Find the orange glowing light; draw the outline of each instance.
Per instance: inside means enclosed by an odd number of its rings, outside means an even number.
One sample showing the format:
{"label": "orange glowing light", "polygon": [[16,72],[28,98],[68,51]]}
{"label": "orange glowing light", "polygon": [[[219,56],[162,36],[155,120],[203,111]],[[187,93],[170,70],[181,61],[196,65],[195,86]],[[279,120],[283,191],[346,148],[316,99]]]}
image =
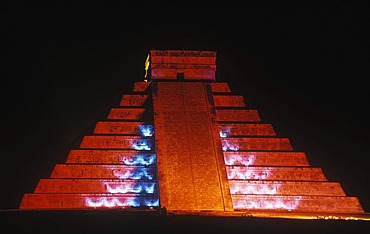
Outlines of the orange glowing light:
{"label": "orange glowing light", "polygon": [[[145,63],[145,73],[144,78],[146,78],[148,74],[148,70],[150,65],[150,59],[149,61],[150,56],[148,53]],[[146,82],[147,82],[147,79],[143,80]]]}

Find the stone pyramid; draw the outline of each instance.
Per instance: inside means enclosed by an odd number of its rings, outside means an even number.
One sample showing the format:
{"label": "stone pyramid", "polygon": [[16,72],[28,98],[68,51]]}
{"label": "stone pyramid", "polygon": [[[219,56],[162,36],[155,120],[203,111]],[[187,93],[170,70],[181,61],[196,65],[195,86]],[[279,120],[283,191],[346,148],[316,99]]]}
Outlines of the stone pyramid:
{"label": "stone pyramid", "polygon": [[215,78],[216,68],[216,51],[176,50],[150,50],[145,63],[145,80],[133,83],[132,93],[124,94],[118,106],[112,107],[105,121],[98,121],[92,134],[84,136],[78,149],[71,149],[65,163],[56,165],[49,178],[41,178],[33,193],[24,194],[19,209],[86,209],[165,208],[169,211],[198,212],[207,211],[277,211],[347,213],[365,213],[357,197],[347,196],[339,182],[328,181],[322,169],[310,166],[305,153],[295,151],[288,138],[278,136],[271,124],[262,121],[257,110],[247,108],[243,97],[232,92],[227,83],[217,82]]}

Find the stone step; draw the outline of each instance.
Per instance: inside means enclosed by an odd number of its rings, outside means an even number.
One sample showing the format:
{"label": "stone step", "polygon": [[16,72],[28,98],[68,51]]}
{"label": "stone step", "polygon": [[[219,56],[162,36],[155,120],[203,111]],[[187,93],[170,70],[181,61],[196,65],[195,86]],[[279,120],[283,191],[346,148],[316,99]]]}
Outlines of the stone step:
{"label": "stone step", "polygon": [[230,166],[234,165],[239,166],[309,166],[309,163],[304,152],[296,152],[292,151],[284,152],[271,151],[247,152],[240,151],[238,152],[223,152],[224,156],[225,164]]}
{"label": "stone step", "polygon": [[241,181],[229,180],[230,190],[231,194],[241,194],[248,195],[252,194],[259,195],[307,195],[330,196],[346,196],[341,186],[338,182],[297,181]]}
{"label": "stone step", "polygon": [[210,83],[211,91],[214,93],[231,93],[231,91],[227,83],[219,82],[215,83]]}
{"label": "stone step", "polygon": [[145,102],[148,100],[148,96],[150,95],[144,94],[123,94],[120,102],[120,106],[135,107],[139,107],[144,106]]}
{"label": "stone step", "polygon": [[261,120],[257,110],[250,110],[240,109],[242,110],[236,109],[238,110],[232,109],[217,109],[216,112],[217,119],[218,121],[229,122],[260,122]]}
{"label": "stone step", "polygon": [[159,200],[157,196],[153,195],[150,196],[141,194],[76,194],[54,193],[45,194],[39,193],[35,193],[31,194],[25,194],[20,205],[20,209],[77,209],[116,208],[144,207],[159,207]]}
{"label": "stone step", "polygon": [[87,178],[110,179],[124,179],[147,180],[156,180],[157,177],[156,168],[152,167],[135,166],[117,165],[99,165],[91,164],[93,165],[85,164],[56,164],[50,178],[76,178],[74,179],[83,178]]}
{"label": "stone step", "polygon": [[127,122],[107,121],[99,121],[96,125],[94,130],[94,134],[109,134],[111,135],[116,134],[135,135],[148,136],[152,136],[154,132],[154,129],[152,124],[148,124],[143,122]]}
{"label": "stone step", "polygon": [[135,165],[133,166],[139,165],[148,166],[155,165],[156,161],[156,155],[153,153],[139,152],[135,150],[98,150],[78,149],[74,149],[76,150],[71,150],[67,158],[67,163],[98,164],[112,164]]}
{"label": "stone step", "polygon": [[158,189],[156,181],[131,180],[109,179],[111,180],[103,179],[41,179],[38,184],[34,192],[35,193],[101,193],[124,194],[158,194]]}
{"label": "stone step", "polygon": [[257,123],[256,124],[252,123],[219,123],[220,135],[222,138],[225,137],[246,136],[276,136],[276,134],[271,124],[267,124]]}
{"label": "stone step", "polygon": [[145,108],[136,108],[122,107],[118,108],[111,108],[109,113],[108,115],[108,119],[111,120],[141,120],[141,119],[143,115],[146,110]]}
{"label": "stone step", "polygon": [[290,142],[289,138],[279,137],[243,137],[241,138],[221,138],[222,147],[223,151],[232,151],[255,150],[259,150],[264,151],[268,150],[273,151],[287,151],[294,150]]}
{"label": "stone step", "polygon": [[80,145],[80,148],[103,149],[133,149],[141,151],[148,151],[152,150],[153,143],[151,138],[144,138],[140,136],[111,136],[91,135],[89,136],[84,136]]}
{"label": "stone step", "polygon": [[234,209],[247,210],[271,210],[276,211],[283,210],[299,212],[319,212],[342,213],[363,213],[364,211],[356,197],[330,196],[288,196],[266,195],[232,195],[232,198]]}
{"label": "stone step", "polygon": [[235,95],[213,95],[213,99],[215,107],[246,107],[243,96]]}
{"label": "stone step", "polygon": [[293,181],[328,181],[324,174],[321,168],[305,167],[258,167],[236,166],[226,166],[227,176],[229,180],[275,180],[282,181],[280,180]]}
{"label": "stone step", "polygon": [[137,81],[139,82],[134,82],[133,88],[133,92],[146,92],[151,83],[149,82]]}

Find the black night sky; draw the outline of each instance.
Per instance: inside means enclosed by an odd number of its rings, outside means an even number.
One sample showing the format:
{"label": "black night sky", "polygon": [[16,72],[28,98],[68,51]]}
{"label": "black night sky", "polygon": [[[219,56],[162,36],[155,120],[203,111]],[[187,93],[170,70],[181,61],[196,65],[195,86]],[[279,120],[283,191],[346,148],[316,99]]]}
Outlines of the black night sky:
{"label": "black night sky", "polygon": [[56,163],[64,163],[71,148],[77,148],[83,135],[92,133],[92,129],[97,121],[105,119],[110,108],[118,105],[122,95],[131,91],[133,83],[143,79],[145,58],[150,49],[169,49],[212,50],[217,51],[217,80],[228,83],[234,93],[243,95],[248,108],[258,110],[263,122],[272,124],[278,136],[289,138],[295,151],[305,151],[311,165],[322,168],[329,181],[339,181],[347,195],[358,197],[365,211],[370,212],[369,163],[370,152],[369,95],[368,79],[370,75],[369,52],[369,4],[364,1],[248,1],[241,3],[234,1],[225,2],[167,1],[148,3],[144,1],[123,1],[119,4],[98,3],[78,4],[73,2],[55,1],[29,1],[34,3],[18,3],[14,1],[4,1],[1,5],[1,98],[2,102],[0,127],[1,187],[0,209],[17,209],[24,193],[33,192],[40,178],[48,178]]}

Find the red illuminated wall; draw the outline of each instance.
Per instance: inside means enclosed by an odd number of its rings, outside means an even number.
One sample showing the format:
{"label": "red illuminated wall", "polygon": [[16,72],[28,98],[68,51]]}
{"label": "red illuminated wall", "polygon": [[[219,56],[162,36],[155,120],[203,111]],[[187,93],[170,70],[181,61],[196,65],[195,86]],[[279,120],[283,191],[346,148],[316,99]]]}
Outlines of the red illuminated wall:
{"label": "red illuminated wall", "polygon": [[216,66],[216,51],[151,50],[149,54],[150,68],[150,82],[135,82],[131,93],[123,95],[118,106],[111,108],[106,120],[97,121],[94,132],[84,136],[78,149],[71,149],[65,163],[56,165],[49,178],[42,178],[33,192],[25,194],[20,205],[20,209],[104,209],[138,207],[155,207],[164,206],[170,211],[251,211],[277,211],[363,213],[363,209],[357,197],[347,196],[339,182],[328,181],[322,169],[310,166],[304,152],[295,151],[288,137],[281,137],[275,131],[272,125],[261,119],[257,110],[249,108],[243,97],[232,93],[227,83],[217,82],[215,78]]}

